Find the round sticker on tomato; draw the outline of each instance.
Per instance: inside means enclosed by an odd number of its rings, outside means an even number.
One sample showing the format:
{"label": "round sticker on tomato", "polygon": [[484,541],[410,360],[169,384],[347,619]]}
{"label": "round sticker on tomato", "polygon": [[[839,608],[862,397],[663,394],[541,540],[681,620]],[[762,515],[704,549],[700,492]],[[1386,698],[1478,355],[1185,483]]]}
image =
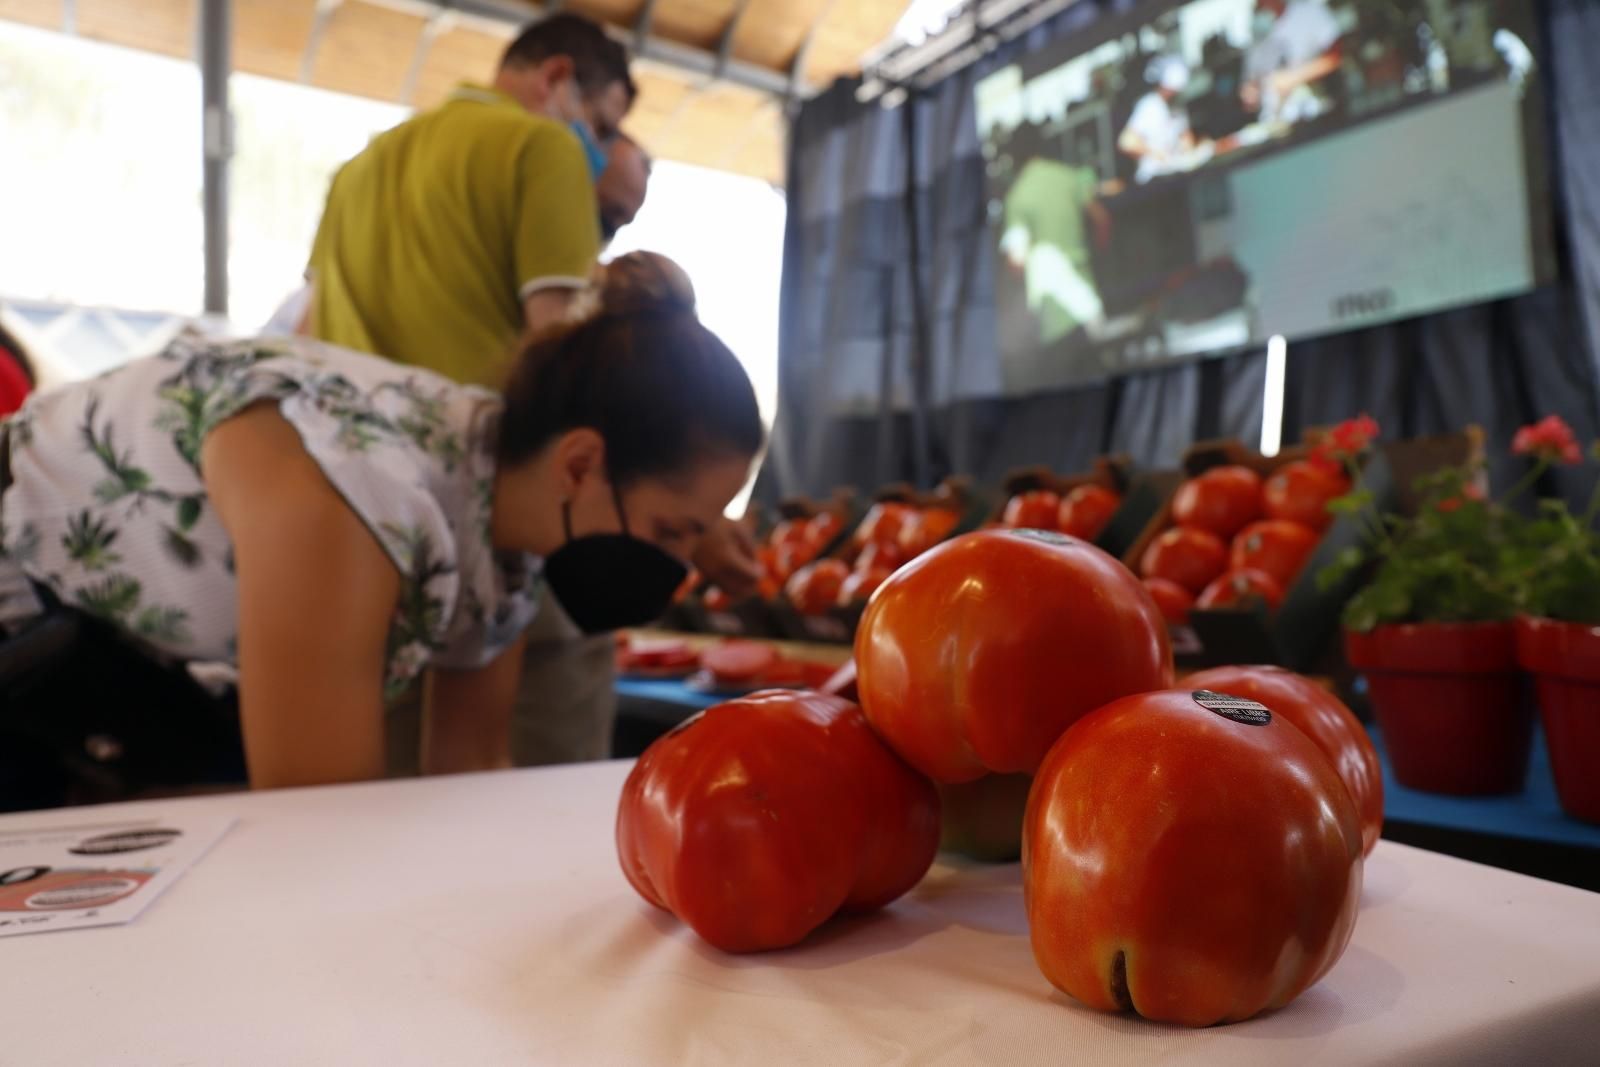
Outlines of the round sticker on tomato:
{"label": "round sticker on tomato", "polygon": [[1055,531],[1035,528],[1019,528],[1008,531],[1014,536],[1037,540],[1054,545],[1067,545],[1074,540],[1068,536]]}
{"label": "round sticker on tomato", "polygon": [[1195,702],[1202,707],[1232,721],[1243,725],[1262,726],[1271,722],[1271,713],[1264,705],[1255,701],[1207,690],[1195,690],[1192,695]]}

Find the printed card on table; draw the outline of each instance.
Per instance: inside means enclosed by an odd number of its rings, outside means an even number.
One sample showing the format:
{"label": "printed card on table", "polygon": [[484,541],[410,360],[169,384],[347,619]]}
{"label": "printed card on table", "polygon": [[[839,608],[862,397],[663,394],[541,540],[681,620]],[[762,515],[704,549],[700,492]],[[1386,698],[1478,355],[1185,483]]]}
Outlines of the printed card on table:
{"label": "printed card on table", "polygon": [[235,820],[230,816],[131,817],[123,820],[95,818],[92,809],[85,809],[76,820],[67,813],[0,820],[0,937],[65,929],[122,924],[132,921],[221,838]]}

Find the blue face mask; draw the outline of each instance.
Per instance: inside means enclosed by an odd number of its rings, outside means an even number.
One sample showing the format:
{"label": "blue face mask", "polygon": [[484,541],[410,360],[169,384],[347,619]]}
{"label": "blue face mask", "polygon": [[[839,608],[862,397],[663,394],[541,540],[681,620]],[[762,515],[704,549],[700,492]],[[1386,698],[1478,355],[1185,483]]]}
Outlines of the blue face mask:
{"label": "blue face mask", "polygon": [[597,180],[608,165],[608,154],[596,138],[587,123],[577,120],[569,122],[569,126],[582,144],[593,180]]}

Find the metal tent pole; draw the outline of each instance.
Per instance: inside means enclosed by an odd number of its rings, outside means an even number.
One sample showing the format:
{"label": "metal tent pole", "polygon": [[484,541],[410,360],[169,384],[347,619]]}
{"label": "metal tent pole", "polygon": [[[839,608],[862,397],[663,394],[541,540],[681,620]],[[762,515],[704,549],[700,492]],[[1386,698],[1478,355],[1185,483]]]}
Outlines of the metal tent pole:
{"label": "metal tent pole", "polygon": [[228,310],[228,187],[232,142],[232,120],[228,99],[232,36],[232,0],[202,0],[199,9],[199,54],[202,88],[204,255],[204,310],[209,314],[226,315]]}

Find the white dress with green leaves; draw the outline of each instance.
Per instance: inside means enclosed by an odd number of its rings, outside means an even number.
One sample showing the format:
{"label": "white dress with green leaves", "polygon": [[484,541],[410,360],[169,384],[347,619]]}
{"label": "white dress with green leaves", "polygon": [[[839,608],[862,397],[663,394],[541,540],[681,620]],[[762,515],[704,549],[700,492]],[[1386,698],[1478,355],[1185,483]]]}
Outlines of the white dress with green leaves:
{"label": "white dress with green leaves", "polygon": [[495,438],[502,405],[497,395],[420,370],[301,338],[219,343],[186,333],[164,351],[92,379],[37,394],[1,428],[9,439],[11,483],[0,498],[0,626],[11,628],[42,611],[35,582],[64,602],[106,619],[160,653],[185,661],[237,663],[238,600],[230,540],[207,500],[199,466],[200,449],[209,430],[257,401],[274,400],[326,476],[373,533],[403,577],[390,637],[385,689],[393,696],[427,664],[462,669],[487,664],[527,626],[536,611],[538,560],[527,555],[495,553],[489,541]]}

